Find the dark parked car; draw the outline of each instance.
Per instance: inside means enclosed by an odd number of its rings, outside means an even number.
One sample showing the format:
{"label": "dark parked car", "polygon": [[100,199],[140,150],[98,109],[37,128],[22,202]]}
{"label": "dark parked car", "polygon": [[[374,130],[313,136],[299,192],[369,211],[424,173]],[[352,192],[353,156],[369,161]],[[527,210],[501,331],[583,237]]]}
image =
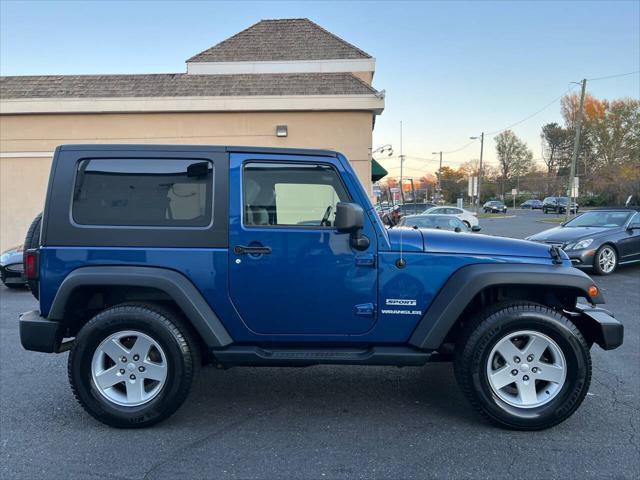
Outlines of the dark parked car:
{"label": "dark parked car", "polygon": [[483,209],[485,213],[506,213],[507,209],[506,205],[501,201],[493,200],[495,201],[488,201],[483,205]]}
{"label": "dark parked car", "polygon": [[531,199],[522,203],[520,206],[521,209],[531,209],[533,210],[538,209],[542,209],[543,203],[541,200],[535,199]]}
{"label": "dark parked car", "polygon": [[426,202],[428,203],[407,203],[399,205],[400,209],[401,215],[414,215],[419,214],[430,208],[437,206],[433,203]]}
{"label": "dark parked car", "polygon": [[8,249],[0,255],[0,279],[5,286],[9,288],[24,288],[26,285],[26,279],[24,275],[23,256],[23,245]]}
{"label": "dark parked car", "polygon": [[569,256],[573,264],[578,267],[592,267],[596,273],[603,275],[611,274],[619,264],[631,263],[640,261],[640,213],[635,209],[605,209],[588,211],[564,224],[529,237],[527,239],[557,246],[563,249]]}
{"label": "dark parked car", "polygon": [[[543,201],[542,208],[544,215],[550,212],[559,213],[565,213],[569,201],[568,197],[546,197]],[[571,213],[578,214],[579,207],[576,202],[571,202]]]}
{"label": "dark parked car", "polygon": [[398,226],[446,230],[458,232],[477,232],[481,230],[481,227],[477,226],[470,227],[457,217],[453,216],[432,214],[434,215],[427,214],[423,215],[411,215],[401,218],[398,224]]}

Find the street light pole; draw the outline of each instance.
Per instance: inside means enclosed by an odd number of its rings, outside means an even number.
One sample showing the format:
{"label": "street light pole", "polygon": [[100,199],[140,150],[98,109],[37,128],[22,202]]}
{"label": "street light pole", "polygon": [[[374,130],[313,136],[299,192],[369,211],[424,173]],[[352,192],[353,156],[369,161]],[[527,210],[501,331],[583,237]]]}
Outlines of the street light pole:
{"label": "street light pole", "polygon": [[437,176],[438,182],[438,195],[441,196],[441,179],[442,159],[442,151],[438,152],[432,152],[433,155],[439,154],[439,167]]}
{"label": "street light pole", "polygon": [[[483,169],[483,150],[484,136],[484,132],[482,132],[480,137],[481,143],[479,166],[477,185],[477,198],[476,213],[479,213],[481,200],[481,184]],[[479,137],[470,137],[473,141]]]}

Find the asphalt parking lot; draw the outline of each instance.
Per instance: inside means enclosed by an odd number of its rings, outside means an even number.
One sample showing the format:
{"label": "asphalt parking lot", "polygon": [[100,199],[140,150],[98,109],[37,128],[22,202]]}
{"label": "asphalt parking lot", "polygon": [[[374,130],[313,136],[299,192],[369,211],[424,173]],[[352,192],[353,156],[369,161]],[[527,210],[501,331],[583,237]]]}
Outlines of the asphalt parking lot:
{"label": "asphalt parking lot", "polygon": [[[186,403],[172,418],[148,430],[116,430],[100,424],[85,413],[73,398],[66,377],[67,354],[51,355],[26,352],[19,345],[17,317],[20,312],[38,307],[29,292],[0,289],[0,478],[106,478],[121,479],[170,478],[520,478],[640,478],[640,266],[621,268],[613,276],[596,278],[607,299],[607,305],[625,325],[625,344],[616,351],[604,352],[596,346],[592,351],[594,370],[590,392],[579,411],[566,422],[548,431],[528,433],[499,430],[487,424],[471,409],[456,386],[450,364],[432,364],[422,368],[354,367],[321,366],[303,369],[241,368],[226,370],[204,369]],[[538,222],[541,212],[515,212],[515,219],[481,219],[483,233],[522,237],[553,226]]]}

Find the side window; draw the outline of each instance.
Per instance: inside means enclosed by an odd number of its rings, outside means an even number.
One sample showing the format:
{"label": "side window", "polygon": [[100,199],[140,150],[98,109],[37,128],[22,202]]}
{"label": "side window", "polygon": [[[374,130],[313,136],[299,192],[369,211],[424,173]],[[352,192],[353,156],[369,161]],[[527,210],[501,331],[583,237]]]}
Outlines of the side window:
{"label": "side window", "polygon": [[187,227],[206,227],[212,222],[213,192],[213,164],[208,161],[172,159],[89,159],[78,162],[72,205],[72,215],[75,222],[83,225],[128,226]]}
{"label": "side window", "polygon": [[253,162],[244,166],[243,178],[244,224],[248,226],[304,226],[331,227],[335,217],[336,203],[350,200],[337,172],[330,166],[314,164],[265,163]]}

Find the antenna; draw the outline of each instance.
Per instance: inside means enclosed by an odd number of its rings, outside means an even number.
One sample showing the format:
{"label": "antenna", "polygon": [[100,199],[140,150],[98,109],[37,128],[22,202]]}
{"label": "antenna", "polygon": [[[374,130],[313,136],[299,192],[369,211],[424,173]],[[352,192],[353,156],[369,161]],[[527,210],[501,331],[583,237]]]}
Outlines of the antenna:
{"label": "antenna", "polygon": [[[403,150],[402,125],[404,124],[400,121],[400,173],[400,192],[402,200],[402,204],[404,205],[403,183],[402,168],[404,159]],[[403,269],[407,262],[403,259],[403,228],[400,228],[400,258],[396,262],[396,266]]]}

